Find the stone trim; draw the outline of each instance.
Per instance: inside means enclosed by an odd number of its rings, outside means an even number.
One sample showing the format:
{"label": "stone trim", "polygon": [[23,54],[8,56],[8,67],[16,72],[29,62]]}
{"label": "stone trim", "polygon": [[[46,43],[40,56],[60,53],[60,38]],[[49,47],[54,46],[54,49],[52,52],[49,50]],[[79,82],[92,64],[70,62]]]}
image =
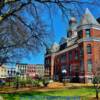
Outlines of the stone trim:
{"label": "stone trim", "polygon": [[100,42],[100,38],[94,38],[96,37],[92,38],[83,38],[78,40],[78,43],[90,41],[90,42],[93,41]]}
{"label": "stone trim", "polygon": [[82,25],[77,27],[77,31],[79,31],[83,29],[90,29],[91,28],[100,30],[100,23],[99,25],[89,24],[85,24],[87,25]]}
{"label": "stone trim", "polygon": [[47,57],[53,55],[58,55],[70,50],[71,50],[78,47],[78,44],[73,44],[75,45],[65,48],[65,49],[52,54],[49,54],[44,57]]}
{"label": "stone trim", "polygon": [[65,49],[54,54],[57,55],[67,52],[65,51],[68,51],[78,47],[78,44],[76,44],[70,47],[68,47]]}

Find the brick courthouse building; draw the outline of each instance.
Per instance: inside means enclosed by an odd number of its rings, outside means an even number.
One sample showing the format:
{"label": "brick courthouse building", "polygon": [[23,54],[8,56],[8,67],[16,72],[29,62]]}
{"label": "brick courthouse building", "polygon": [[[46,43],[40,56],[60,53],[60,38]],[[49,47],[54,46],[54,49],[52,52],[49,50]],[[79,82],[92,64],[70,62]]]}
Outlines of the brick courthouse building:
{"label": "brick courthouse building", "polygon": [[[93,77],[96,72],[97,67],[100,67],[100,25],[94,17],[89,10],[90,9],[86,9],[85,13],[82,18],[80,22],[81,23],[77,23],[77,20],[73,17],[70,19],[69,24],[69,28],[67,34],[67,36],[62,38],[59,44],[55,43],[48,49],[46,50],[45,59],[45,76],[50,77],[48,78],[56,80],[61,81],[64,77],[72,82],[86,82],[84,83],[91,82],[93,78]],[[63,69],[66,70],[65,76],[63,76],[62,71]]]}

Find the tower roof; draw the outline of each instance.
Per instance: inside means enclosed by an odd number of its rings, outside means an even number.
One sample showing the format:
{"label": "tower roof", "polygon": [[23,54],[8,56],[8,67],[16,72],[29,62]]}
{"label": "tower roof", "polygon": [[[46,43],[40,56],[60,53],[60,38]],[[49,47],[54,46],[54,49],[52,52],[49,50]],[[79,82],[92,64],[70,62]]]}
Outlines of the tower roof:
{"label": "tower roof", "polygon": [[91,13],[89,9],[87,7],[85,13],[83,16],[81,20],[80,25],[84,25],[91,24],[98,25],[99,24],[92,14]]}
{"label": "tower roof", "polygon": [[67,37],[70,37],[68,38],[75,36],[76,36],[76,32],[78,24],[77,25],[77,21],[75,17],[71,17],[69,23],[69,25]]}
{"label": "tower roof", "polygon": [[69,23],[69,31],[76,30],[77,26],[77,22],[75,17],[71,17]]}

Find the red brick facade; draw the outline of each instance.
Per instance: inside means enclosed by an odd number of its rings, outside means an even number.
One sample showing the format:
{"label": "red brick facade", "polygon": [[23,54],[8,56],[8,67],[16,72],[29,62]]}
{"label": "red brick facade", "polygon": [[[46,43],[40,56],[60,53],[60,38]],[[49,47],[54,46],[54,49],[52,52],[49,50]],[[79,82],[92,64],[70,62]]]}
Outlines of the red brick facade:
{"label": "red brick facade", "polygon": [[[62,81],[63,78],[67,79],[72,82],[83,82],[88,83],[86,82],[91,82],[96,72],[96,68],[99,67],[100,67],[100,32],[100,24],[98,24],[89,11],[86,11],[86,14],[83,16],[87,17],[88,12],[89,13],[89,17],[93,20],[91,22],[87,24],[85,19],[82,19],[81,24],[77,25],[77,27],[75,26],[76,22],[75,20],[71,19],[69,26],[71,27],[68,31],[69,32],[68,39],[67,39],[62,43],[58,46],[59,45],[55,44],[48,50],[47,49],[47,53],[45,56],[45,67],[46,75],[50,76],[48,77],[55,80]],[[65,69],[66,71],[65,76],[63,76],[62,70]],[[76,32],[77,30],[77,34],[76,36]],[[75,27],[72,28],[72,26],[73,26]]]}

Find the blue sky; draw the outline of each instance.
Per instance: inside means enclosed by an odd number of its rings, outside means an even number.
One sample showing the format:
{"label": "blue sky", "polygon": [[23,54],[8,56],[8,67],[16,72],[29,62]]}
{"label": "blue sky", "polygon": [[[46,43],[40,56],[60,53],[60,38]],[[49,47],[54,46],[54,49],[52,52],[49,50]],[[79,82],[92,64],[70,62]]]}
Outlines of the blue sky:
{"label": "blue sky", "polygon": [[[53,18],[53,27],[55,35],[54,34],[55,38],[54,36],[54,42],[60,43],[59,42],[61,38],[61,37],[66,36],[67,36],[68,22],[69,21],[65,21],[60,14],[56,14],[58,15],[54,15]],[[23,59],[22,62],[23,63],[38,64],[43,64],[44,62],[44,53],[45,53],[42,49],[41,52],[39,52],[35,55],[30,54],[28,58],[29,59],[25,58]],[[100,7],[96,7],[92,9],[92,7],[90,8],[88,7],[92,14],[96,17],[94,18],[96,18],[100,17]],[[87,8],[85,5],[84,8],[84,9]]]}
{"label": "blue sky", "polygon": [[[65,22],[61,16],[59,15],[60,16],[56,15],[53,17],[53,27],[54,31],[53,29],[54,33],[54,42],[60,43],[59,42],[62,36],[67,36],[66,30],[67,31],[68,22]],[[22,63],[36,64],[43,64],[44,62],[44,55],[45,51],[41,50],[41,52],[39,52],[35,55],[32,55],[31,52],[28,58],[24,58],[22,61]]]}

